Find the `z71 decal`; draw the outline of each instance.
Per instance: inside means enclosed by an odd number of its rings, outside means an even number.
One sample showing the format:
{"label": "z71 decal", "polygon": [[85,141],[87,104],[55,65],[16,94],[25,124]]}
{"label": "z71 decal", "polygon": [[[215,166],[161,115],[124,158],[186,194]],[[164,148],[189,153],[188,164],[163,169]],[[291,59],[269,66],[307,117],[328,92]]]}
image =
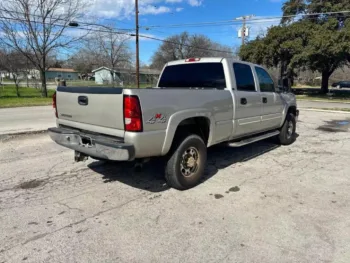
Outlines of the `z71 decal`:
{"label": "z71 decal", "polygon": [[149,119],[146,123],[150,124],[161,123],[166,123],[167,121],[167,117],[164,115],[160,113],[158,113],[156,114]]}

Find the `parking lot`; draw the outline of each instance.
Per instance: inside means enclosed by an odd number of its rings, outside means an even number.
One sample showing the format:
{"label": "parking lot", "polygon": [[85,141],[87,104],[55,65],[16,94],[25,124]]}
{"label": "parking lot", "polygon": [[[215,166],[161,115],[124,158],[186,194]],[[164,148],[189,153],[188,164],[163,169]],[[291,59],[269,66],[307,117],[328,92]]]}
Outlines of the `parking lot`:
{"label": "parking lot", "polygon": [[127,165],[119,165],[90,160],[85,163],[74,163],[73,152],[53,143],[46,134],[42,134],[14,137],[3,137],[0,147],[0,262],[214,262],[313,262],[350,262],[350,114],[301,111],[297,131],[299,136],[294,145],[280,148],[269,140],[240,148],[231,148],[224,145],[217,146],[209,150],[206,177],[196,188],[184,192],[168,189],[157,168],[157,162],[150,162],[140,172]]}

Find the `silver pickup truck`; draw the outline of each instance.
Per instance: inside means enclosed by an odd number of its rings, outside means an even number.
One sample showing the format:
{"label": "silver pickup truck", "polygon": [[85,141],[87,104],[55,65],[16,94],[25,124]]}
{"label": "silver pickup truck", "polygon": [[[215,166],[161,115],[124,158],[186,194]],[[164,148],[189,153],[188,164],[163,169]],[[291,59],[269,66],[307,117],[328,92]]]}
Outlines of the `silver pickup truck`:
{"label": "silver pickup truck", "polygon": [[164,168],[165,177],[169,186],[181,190],[188,189],[198,184],[204,172],[207,156],[207,147],[228,141],[231,147],[238,147],[274,136],[281,145],[288,145],[294,142],[298,113],[295,96],[290,93],[276,90],[276,85],[266,70],[261,66],[225,58],[194,58],[166,63],[156,87],[141,89],[98,87],[58,87],[53,99],[54,106],[56,113],[57,127],[48,129],[53,141],[75,151],[75,161],[82,161],[90,157],[101,160],[125,161],[144,160],[153,157],[163,157],[166,161]]}

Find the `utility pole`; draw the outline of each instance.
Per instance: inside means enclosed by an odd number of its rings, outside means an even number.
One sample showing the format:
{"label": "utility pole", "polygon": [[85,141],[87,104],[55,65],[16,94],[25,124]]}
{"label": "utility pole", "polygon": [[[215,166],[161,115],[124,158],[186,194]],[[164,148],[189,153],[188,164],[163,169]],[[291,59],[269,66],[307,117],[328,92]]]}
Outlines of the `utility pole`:
{"label": "utility pole", "polygon": [[245,39],[246,25],[246,16],[243,16],[243,20],[242,33],[242,47],[245,43]]}
{"label": "utility pole", "polygon": [[139,15],[138,0],[135,0],[135,6],[136,30],[136,82],[137,88],[140,88],[139,71]]}
{"label": "utility pole", "polygon": [[245,44],[246,38],[247,37],[249,36],[246,36],[246,30],[247,28],[246,23],[247,19],[249,19],[255,16],[253,15],[249,15],[247,16],[243,16],[235,19],[238,20],[242,20],[243,22],[242,28],[241,30],[242,46]]}

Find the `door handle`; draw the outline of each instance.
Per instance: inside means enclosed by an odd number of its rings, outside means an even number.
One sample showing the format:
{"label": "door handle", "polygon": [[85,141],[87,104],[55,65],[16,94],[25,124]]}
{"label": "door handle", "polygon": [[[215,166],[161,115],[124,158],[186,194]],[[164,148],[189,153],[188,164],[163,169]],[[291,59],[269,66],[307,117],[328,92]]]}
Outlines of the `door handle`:
{"label": "door handle", "polygon": [[88,105],[88,97],[86,96],[80,96],[79,95],[78,100],[79,105],[83,105],[84,106]]}
{"label": "door handle", "polygon": [[242,105],[246,105],[247,103],[247,99],[245,98],[241,98],[240,102],[241,102]]}
{"label": "door handle", "polygon": [[267,103],[268,101],[266,97],[263,97],[262,99],[263,103]]}

